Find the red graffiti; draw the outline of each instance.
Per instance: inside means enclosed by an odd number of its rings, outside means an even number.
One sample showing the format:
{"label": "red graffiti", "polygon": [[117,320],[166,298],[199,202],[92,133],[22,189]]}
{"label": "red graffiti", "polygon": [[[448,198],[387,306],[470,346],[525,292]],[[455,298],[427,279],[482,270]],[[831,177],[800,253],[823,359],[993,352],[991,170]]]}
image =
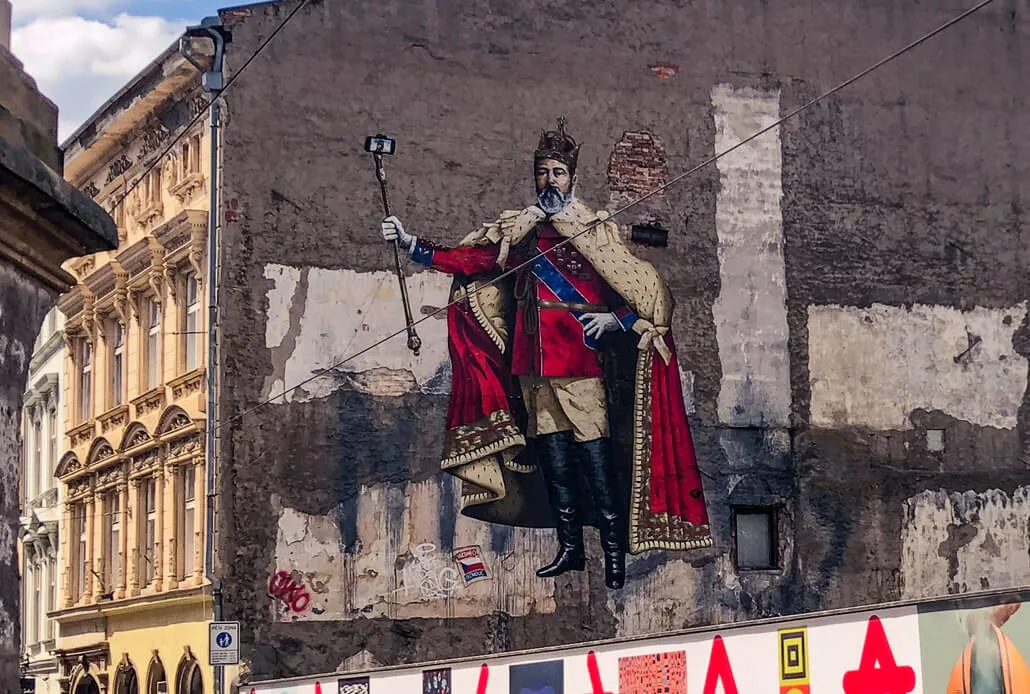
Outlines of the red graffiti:
{"label": "red graffiti", "polygon": [[915,672],[911,666],[898,666],[881,622],[875,614],[869,619],[858,670],[845,672],[842,683],[845,694],[864,694],[868,692],[879,692],[883,694],[907,694],[915,689]]}
{"label": "red graffiti", "polygon": [[488,666],[485,662],[481,667],[480,674],[476,690],[477,694],[487,694],[487,687],[489,679],[489,670]]}
{"label": "red graffiti", "polygon": [[229,199],[225,213],[226,222],[234,222],[238,220],[237,212],[239,205],[238,199],[234,198],[230,200]]}
{"label": "red graffiti", "polygon": [[723,694],[738,694],[738,690],[725,646],[722,637],[717,635],[714,639],[704,686],[703,694],[716,694],[716,686],[721,680]]}
{"label": "red graffiti", "polygon": [[595,653],[591,650],[587,656],[587,667],[591,683],[592,690],[590,694],[613,694],[604,690]]}
{"label": "red graffiti", "polygon": [[268,592],[270,596],[278,599],[287,604],[293,612],[301,612],[306,609],[312,598],[303,585],[294,580],[288,571],[280,571],[269,578]]}

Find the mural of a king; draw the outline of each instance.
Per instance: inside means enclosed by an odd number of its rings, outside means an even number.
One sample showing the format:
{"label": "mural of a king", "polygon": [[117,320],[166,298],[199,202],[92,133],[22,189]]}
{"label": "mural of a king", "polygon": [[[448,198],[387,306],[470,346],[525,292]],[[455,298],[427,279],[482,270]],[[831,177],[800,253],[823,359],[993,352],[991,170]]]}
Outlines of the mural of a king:
{"label": "mural of a king", "polygon": [[[671,324],[675,302],[653,265],[632,255],[605,212],[595,212],[574,196],[579,148],[560,118],[557,130],[543,132],[532,161],[538,201],[526,209],[501,212],[499,218],[465,237],[456,248],[445,248],[406,231],[396,215],[384,220],[380,229],[385,240],[397,243],[415,262],[454,276],[447,317],[453,377],[441,469],[462,479],[461,511],[468,516],[495,523],[528,527],[555,527],[558,543],[556,559],[536,573],[544,579],[585,569],[584,525],[597,525],[604,556],[606,586],[615,590],[625,584],[625,552],[697,549],[712,543],[704,496],[684,404]],[[635,342],[631,402],[614,406],[604,358],[618,339]],[[617,460],[609,432],[613,418],[632,423],[631,460]]]}

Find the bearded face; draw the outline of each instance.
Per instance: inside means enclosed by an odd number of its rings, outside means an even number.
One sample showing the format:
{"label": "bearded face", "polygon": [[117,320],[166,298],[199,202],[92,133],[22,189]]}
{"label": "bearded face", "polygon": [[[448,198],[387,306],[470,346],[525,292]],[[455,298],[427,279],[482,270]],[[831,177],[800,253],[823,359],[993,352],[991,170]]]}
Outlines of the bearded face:
{"label": "bearded face", "polygon": [[557,214],[571,201],[574,182],[574,178],[566,164],[553,159],[543,159],[536,162],[535,167],[535,179],[538,204],[543,211],[549,215]]}

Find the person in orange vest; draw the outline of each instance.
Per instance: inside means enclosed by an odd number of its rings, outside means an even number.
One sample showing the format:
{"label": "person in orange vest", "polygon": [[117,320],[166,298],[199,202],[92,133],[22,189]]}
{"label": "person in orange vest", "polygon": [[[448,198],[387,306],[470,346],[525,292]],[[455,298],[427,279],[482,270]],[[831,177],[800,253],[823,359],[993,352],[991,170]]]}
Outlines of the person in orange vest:
{"label": "person in orange vest", "polygon": [[1030,669],[1016,646],[1001,628],[1022,605],[1015,603],[971,612],[966,619],[966,627],[970,637],[952,671],[945,694],[1030,694]]}

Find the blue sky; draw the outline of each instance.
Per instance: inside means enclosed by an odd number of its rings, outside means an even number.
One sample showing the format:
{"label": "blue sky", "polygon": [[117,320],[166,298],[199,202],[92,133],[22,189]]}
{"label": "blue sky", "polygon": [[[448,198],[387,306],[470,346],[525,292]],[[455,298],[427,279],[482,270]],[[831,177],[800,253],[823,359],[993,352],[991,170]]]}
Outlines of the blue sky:
{"label": "blue sky", "polygon": [[234,0],[12,0],[14,28],[12,38],[12,51],[24,64],[27,72],[34,77],[43,93],[58,104],[60,111],[60,136],[62,140],[69,135],[100,105],[177,38],[186,25],[200,22],[203,17],[215,14],[218,8],[242,4]]}

